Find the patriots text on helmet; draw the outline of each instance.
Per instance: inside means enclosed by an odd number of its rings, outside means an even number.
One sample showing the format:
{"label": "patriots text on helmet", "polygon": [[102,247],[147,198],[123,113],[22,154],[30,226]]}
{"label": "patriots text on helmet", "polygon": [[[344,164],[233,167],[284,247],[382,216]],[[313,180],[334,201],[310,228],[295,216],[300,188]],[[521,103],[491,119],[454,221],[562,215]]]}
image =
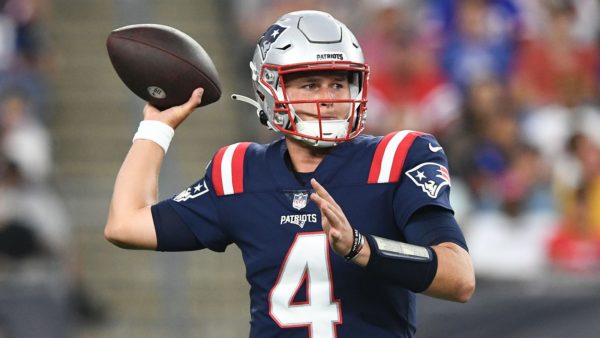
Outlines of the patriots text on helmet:
{"label": "patriots text on helmet", "polygon": [[343,53],[321,53],[316,55],[316,59],[317,61],[334,60],[343,60],[345,59]]}

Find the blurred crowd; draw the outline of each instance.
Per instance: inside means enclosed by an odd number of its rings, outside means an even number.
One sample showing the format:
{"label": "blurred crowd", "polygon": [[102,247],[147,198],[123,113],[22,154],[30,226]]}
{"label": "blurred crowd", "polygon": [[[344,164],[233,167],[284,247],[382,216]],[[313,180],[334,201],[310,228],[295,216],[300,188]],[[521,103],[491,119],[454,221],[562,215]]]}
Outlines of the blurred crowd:
{"label": "blurred crowd", "polygon": [[53,106],[51,91],[48,81],[53,68],[53,61],[48,33],[47,21],[51,16],[51,5],[49,1],[39,0],[0,0],[0,337],[67,337],[73,320],[93,314],[84,307],[90,306],[81,281],[77,259],[71,241],[71,223],[62,200],[57,193],[53,179],[54,162],[53,157],[53,141],[50,129]]}
{"label": "blurred crowd", "polygon": [[453,204],[468,241],[478,276],[494,278],[533,278],[542,276],[549,271],[592,273],[600,271],[600,4],[597,0],[369,0],[333,0],[325,1],[303,0],[237,0],[233,6],[242,48],[247,54],[240,58],[240,82],[247,84],[247,62],[254,45],[264,29],[280,15],[291,10],[318,9],[330,12],[348,25],[357,36],[371,69],[368,109],[368,133],[382,134],[401,129],[421,130],[436,135],[447,154],[452,175]]}

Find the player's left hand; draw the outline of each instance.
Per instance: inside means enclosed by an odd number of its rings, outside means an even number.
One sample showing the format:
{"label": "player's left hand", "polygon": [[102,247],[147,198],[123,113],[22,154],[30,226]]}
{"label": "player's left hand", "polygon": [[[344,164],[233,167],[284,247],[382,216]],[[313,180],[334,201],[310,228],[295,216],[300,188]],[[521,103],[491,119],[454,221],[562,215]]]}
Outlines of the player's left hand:
{"label": "player's left hand", "polygon": [[332,248],[338,255],[345,256],[351,250],[353,241],[353,230],[343,211],[326,189],[313,178],[311,184],[315,192],[310,195],[311,200],[317,204],[321,211],[322,227],[324,231],[327,235]]}

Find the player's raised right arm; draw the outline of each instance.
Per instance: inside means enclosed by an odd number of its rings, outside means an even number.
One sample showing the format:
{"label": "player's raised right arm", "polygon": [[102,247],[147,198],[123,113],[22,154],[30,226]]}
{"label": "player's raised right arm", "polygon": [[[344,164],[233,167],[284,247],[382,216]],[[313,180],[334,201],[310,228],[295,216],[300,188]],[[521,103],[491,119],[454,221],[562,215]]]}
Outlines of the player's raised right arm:
{"label": "player's raised right arm", "polygon": [[[157,246],[157,239],[150,207],[157,202],[158,194],[158,180],[160,169],[165,153],[162,147],[150,140],[139,139],[134,142],[121,167],[116,179],[107,221],[104,232],[106,239],[119,247],[133,249],[147,249],[154,250]],[[162,122],[174,129],[189,116],[199,103],[202,97],[203,90],[199,87],[192,94],[189,100],[183,105],[170,108],[161,112],[147,104],[144,109],[144,121],[154,120]]]}

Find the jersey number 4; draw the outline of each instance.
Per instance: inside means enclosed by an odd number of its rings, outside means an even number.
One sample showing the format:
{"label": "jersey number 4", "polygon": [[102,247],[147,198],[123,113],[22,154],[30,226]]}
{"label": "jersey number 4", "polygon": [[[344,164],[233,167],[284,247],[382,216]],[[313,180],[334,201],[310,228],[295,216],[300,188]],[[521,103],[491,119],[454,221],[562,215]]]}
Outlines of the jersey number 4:
{"label": "jersey number 4", "polygon": [[[333,299],[330,264],[329,259],[329,247],[326,236],[322,231],[315,233],[302,233],[298,234],[288,252],[277,280],[269,295],[270,315],[275,322],[282,328],[287,328],[309,326],[310,337],[318,337],[331,338],[336,337],[335,325],[340,324],[342,316],[339,301]],[[307,297],[306,303],[294,303],[294,298],[303,283],[306,283]]]}

